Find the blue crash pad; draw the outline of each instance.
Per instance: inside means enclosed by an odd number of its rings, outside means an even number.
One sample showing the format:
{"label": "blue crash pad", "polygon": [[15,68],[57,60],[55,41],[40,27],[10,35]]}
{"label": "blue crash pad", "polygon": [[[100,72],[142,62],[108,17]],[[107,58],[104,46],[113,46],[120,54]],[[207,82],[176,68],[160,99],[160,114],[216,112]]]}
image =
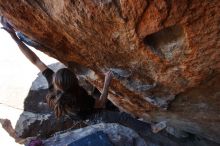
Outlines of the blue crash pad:
{"label": "blue crash pad", "polygon": [[71,143],[66,146],[113,146],[110,141],[107,135],[101,131],[97,131],[99,132],[96,132],[92,134],[82,138]]}

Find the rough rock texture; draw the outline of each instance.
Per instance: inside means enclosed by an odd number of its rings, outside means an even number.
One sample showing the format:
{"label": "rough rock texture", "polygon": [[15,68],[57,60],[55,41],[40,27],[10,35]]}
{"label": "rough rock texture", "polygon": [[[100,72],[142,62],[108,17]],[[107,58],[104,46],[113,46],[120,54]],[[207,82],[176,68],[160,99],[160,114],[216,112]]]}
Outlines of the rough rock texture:
{"label": "rough rock texture", "polygon": [[[86,68],[80,67],[80,71],[83,77],[90,81],[99,89],[103,86],[103,75],[104,71],[113,70],[115,77],[111,87],[109,99],[116,105],[125,111],[142,118],[146,121],[151,122],[158,122],[166,120],[168,125],[184,131],[187,131],[220,143],[220,109],[219,79],[220,63],[219,39],[220,27],[220,0],[214,0],[144,0],[77,0],[73,1],[69,0],[52,1],[42,0],[27,0],[17,1],[0,0],[0,14],[4,15],[17,30],[22,32],[30,38],[41,45],[38,49],[56,58],[74,70],[81,65]],[[175,99],[172,103],[170,108],[166,111],[161,110],[167,108],[167,101]]]}
{"label": "rough rock texture", "polygon": [[55,145],[58,146],[62,146],[67,145],[74,141],[78,140],[82,138],[98,131],[102,131],[106,134],[113,145],[122,146],[126,145],[127,146],[143,146],[147,145],[143,139],[134,131],[133,130],[123,126],[116,124],[107,124],[101,123],[103,124],[99,124],[90,126],[84,128],[71,131],[61,134],[56,134],[55,136],[48,139],[44,141],[44,145],[47,146]]}
{"label": "rough rock texture", "polygon": [[[112,143],[113,145],[120,146],[161,146],[165,145],[172,146],[217,146],[219,145],[217,144],[203,140],[205,139],[201,139],[194,137],[193,137],[186,139],[179,140],[170,138],[174,141],[166,141],[167,139],[161,135],[151,134],[149,134],[149,130],[147,130],[145,135],[144,138],[140,136],[143,136],[144,130],[141,135],[132,129],[129,128],[115,123],[99,123],[99,124],[88,126],[87,127],[75,130],[68,130],[64,132],[59,132],[57,133],[52,137],[45,140],[44,141],[45,146],[49,146],[53,145],[60,146],[67,145],[72,142],[80,139],[97,131],[101,131],[107,134],[109,139]],[[147,128],[144,127],[145,131]]]}
{"label": "rough rock texture", "polygon": [[[52,136],[50,135],[60,135],[61,133],[65,133],[74,129],[75,129],[104,122],[107,123],[117,123],[129,128],[133,130],[140,135],[140,137],[144,139],[147,144],[152,145],[158,145],[181,146],[190,145],[195,146],[199,145],[206,146],[212,145],[213,146],[219,145],[203,138],[198,137],[192,134],[187,133],[172,127],[167,127],[166,131],[168,131],[168,133],[165,132],[165,130],[159,133],[155,134],[151,131],[151,125],[145,122],[138,120],[130,115],[125,113],[114,111],[100,111],[95,113],[85,121],[80,120],[73,116],[66,116],[59,119],[56,119],[52,111],[49,109],[47,104],[45,104],[45,97],[47,93],[47,82],[40,72],[37,77],[33,82],[27,97],[26,98],[24,104],[24,112],[20,116],[16,124],[15,129],[18,136],[22,138],[32,137],[37,136],[44,139]],[[86,82],[80,74],[76,74],[82,87],[84,87],[90,94],[94,95],[94,87]],[[54,64],[48,66],[55,71],[65,66],[59,63]],[[78,73],[80,73],[80,70],[75,68],[74,70]],[[125,141],[120,140],[121,143]],[[62,132],[55,133],[59,131]]]}
{"label": "rough rock texture", "polygon": [[151,129],[152,129],[152,125],[149,124],[145,122],[138,120],[135,118],[131,117],[131,115],[125,113],[111,112],[102,112],[98,114],[95,114],[95,118],[90,120],[91,121],[87,123],[90,124],[94,124],[102,122],[109,123],[118,123],[124,126],[134,130],[136,132],[143,138],[148,145],[153,146],[163,146],[161,145],[168,146],[214,146],[218,146],[220,145],[216,143],[192,134],[188,133],[185,132],[172,127],[167,127],[166,130],[163,130],[158,133],[153,133]]}
{"label": "rough rock texture", "polygon": [[75,119],[68,117],[63,117],[59,119],[55,118],[55,115],[53,114],[46,114],[40,113],[40,114],[29,112],[23,112],[20,116],[18,121],[17,121],[15,129],[17,134],[20,138],[24,138],[37,136],[43,138],[47,138],[54,134],[56,132],[63,131],[71,128],[72,129],[76,129],[88,126],[84,121]]}

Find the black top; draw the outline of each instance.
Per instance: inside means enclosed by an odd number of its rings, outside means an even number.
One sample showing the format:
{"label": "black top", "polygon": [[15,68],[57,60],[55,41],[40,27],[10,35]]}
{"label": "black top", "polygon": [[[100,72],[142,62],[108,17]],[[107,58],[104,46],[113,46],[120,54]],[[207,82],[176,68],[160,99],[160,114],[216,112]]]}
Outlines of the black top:
{"label": "black top", "polygon": [[[79,100],[80,110],[78,113],[76,113],[79,117],[84,119],[87,116],[93,112],[94,107],[95,103],[95,99],[92,96],[88,95],[85,89],[79,86],[79,92],[80,97],[77,97],[81,100]],[[48,83],[48,86],[49,92],[53,92],[54,91],[54,87],[52,82],[54,73],[54,71],[53,71],[49,68],[45,69],[42,73],[43,75],[46,79]]]}

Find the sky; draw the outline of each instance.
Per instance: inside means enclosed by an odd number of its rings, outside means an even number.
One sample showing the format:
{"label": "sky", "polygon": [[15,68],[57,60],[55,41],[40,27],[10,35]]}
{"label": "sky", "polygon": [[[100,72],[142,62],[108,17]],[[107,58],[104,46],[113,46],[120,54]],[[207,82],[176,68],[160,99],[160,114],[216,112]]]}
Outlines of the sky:
{"label": "sky", "polygon": [[[12,121],[13,128],[14,127],[19,116],[22,112],[23,108],[23,102],[31,86],[32,82],[36,78],[39,71],[25,56],[21,53],[17,45],[7,32],[1,29],[0,30],[0,118],[6,118]],[[13,146],[19,146],[19,144],[16,144],[12,138],[4,131],[0,125],[0,136],[1,138],[0,142],[0,146],[4,146],[8,145]],[[32,49],[39,57],[44,63],[48,65],[58,61],[49,57],[43,53],[32,48]],[[1,25],[0,23],[0,27],[2,27]]]}

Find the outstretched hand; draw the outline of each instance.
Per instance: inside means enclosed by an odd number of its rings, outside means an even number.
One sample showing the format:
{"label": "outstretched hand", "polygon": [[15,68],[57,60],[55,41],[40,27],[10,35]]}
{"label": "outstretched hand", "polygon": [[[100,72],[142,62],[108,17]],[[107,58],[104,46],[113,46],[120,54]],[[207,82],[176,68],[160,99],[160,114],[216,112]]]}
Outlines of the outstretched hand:
{"label": "outstretched hand", "polygon": [[16,138],[16,134],[14,129],[13,128],[10,120],[6,119],[0,119],[0,122],[2,126],[8,133],[8,134],[14,138]]}
{"label": "outstretched hand", "polygon": [[105,76],[104,89],[105,87],[108,88],[111,81],[113,77],[113,72],[111,71],[107,71],[109,72],[105,73]]}
{"label": "outstretched hand", "polygon": [[0,16],[0,21],[3,26],[3,27],[0,28],[3,29],[9,33],[13,39],[16,39],[17,37],[14,29],[13,28],[7,21],[3,16]]}
{"label": "outstretched hand", "polygon": [[5,17],[1,16],[0,17],[0,21],[4,28],[11,30],[12,29],[13,31],[13,28],[7,21]]}
{"label": "outstretched hand", "polygon": [[[16,142],[20,144],[30,143],[31,141],[35,141],[38,139],[35,137],[30,137],[23,139],[25,138],[19,138],[16,134],[15,130],[13,128],[10,120],[6,119],[0,119],[0,123],[2,126],[6,131],[9,135],[15,139],[15,143]],[[38,140],[38,141],[42,142],[39,140]]]}
{"label": "outstretched hand", "polygon": [[0,123],[1,123],[3,128],[6,129],[11,128],[9,127],[13,127],[11,125],[11,121],[7,119],[0,119]]}
{"label": "outstretched hand", "polygon": [[105,78],[103,90],[100,97],[97,101],[96,104],[96,108],[104,108],[107,100],[108,92],[111,80],[112,80],[113,76],[113,75],[112,71],[108,71],[110,72],[105,73]]}

